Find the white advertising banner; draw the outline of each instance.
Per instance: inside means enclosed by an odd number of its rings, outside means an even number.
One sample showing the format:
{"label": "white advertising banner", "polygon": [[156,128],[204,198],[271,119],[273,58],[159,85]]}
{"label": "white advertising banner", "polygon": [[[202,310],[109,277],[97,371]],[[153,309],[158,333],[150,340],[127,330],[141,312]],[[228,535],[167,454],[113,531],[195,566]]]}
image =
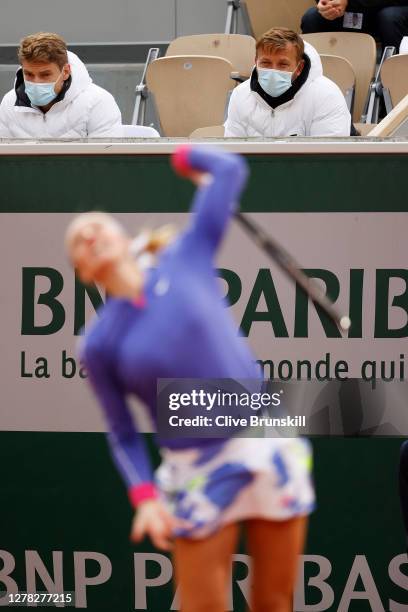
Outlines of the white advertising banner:
{"label": "white advertising banner", "polygon": [[[370,379],[405,378],[408,366],[405,362],[408,331],[408,251],[407,247],[408,217],[405,213],[258,213],[251,216],[286,247],[307,271],[327,287],[341,313],[351,315],[352,329],[341,338],[333,325],[321,320],[313,304],[307,303],[302,293],[233,222],[220,252],[217,264],[222,270],[221,288],[233,303],[231,310],[243,334],[247,336],[257,358],[263,362],[264,374],[291,380],[302,377],[349,377]],[[22,431],[104,431],[104,424],[100,412],[85,381],[77,359],[75,329],[93,316],[95,303],[75,279],[64,252],[63,241],[65,228],[74,215],[62,213],[3,213],[1,227],[2,272],[1,295],[1,340],[2,348],[0,429]],[[132,234],[142,227],[173,223],[181,229],[189,217],[183,213],[162,214],[136,213],[115,215]]]}

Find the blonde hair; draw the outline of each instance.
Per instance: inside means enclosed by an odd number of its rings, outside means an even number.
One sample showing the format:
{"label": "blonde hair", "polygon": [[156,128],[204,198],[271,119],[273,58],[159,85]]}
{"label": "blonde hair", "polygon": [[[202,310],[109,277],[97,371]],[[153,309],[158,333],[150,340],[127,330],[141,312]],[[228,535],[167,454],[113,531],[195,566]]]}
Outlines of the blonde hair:
{"label": "blonde hair", "polygon": [[64,65],[68,63],[68,57],[67,46],[64,40],[58,34],[52,33],[40,32],[28,36],[22,39],[18,50],[18,58],[21,64],[22,61],[33,62],[55,63],[62,69]]}
{"label": "blonde hair", "polygon": [[124,228],[120,224],[114,217],[106,213],[97,211],[93,211],[80,214],[71,221],[66,229],[64,241],[65,248],[70,258],[71,254],[70,251],[77,232],[81,229],[83,225],[87,223],[98,222],[108,224],[115,229],[118,233],[125,234]]}
{"label": "blonde hair", "polygon": [[134,240],[133,243],[134,247],[132,251],[136,256],[140,253],[147,252],[152,254],[156,254],[161,250],[167,247],[175,239],[177,232],[175,226],[169,224],[160,227],[154,230],[144,228]]}
{"label": "blonde hair", "polygon": [[260,51],[273,52],[279,49],[284,49],[288,44],[292,44],[296,49],[298,62],[302,59],[304,52],[304,43],[302,38],[294,31],[285,27],[274,27],[263,34],[256,42],[256,55]]}

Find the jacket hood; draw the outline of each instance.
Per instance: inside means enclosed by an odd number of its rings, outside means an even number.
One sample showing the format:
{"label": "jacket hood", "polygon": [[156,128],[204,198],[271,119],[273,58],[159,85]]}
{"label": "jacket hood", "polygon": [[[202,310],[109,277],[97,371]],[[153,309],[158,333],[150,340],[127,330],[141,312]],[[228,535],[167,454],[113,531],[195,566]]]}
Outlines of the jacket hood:
{"label": "jacket hood", "polygon": [[70,100],[73,99],[80,93],[90,86],[92,82],[92,80],[85,65],[75,53],[68,51],[68,57],[69,63],[71,67],[72,83],[66,98]]}
{"label": "jacket hood", "polygon": [[317,78],[323,76],[323,69],[321,60],[319,55],[315,48],[310,44],[304,40],[305,50],[305,54],[309,57],[311,65],[310,70],[309,77],[308,77],[310,81],[314,81]]}
{"label": "jacket hood", "polygon": [[[71,68],[71,76],[65,82],[62,90],[53,103],[60,102],[68,103],[74,99],[83,91],[91,85],[92,80],[85,65],[75,53],[68,51],[68,62]],[[14,88],[16,93],[16,106],[26,106],[31,107],[30,101],[25,91],[24,80],[22,68],[18,68],[16,75],[15,84]]]}

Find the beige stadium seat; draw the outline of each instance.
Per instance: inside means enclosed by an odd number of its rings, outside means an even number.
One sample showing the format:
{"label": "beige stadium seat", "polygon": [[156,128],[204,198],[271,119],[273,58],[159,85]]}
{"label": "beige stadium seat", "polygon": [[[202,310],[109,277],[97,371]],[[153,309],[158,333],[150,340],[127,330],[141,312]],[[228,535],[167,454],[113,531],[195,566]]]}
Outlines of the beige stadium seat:
{"label": "beige stadium seat", "polygon": [[401,136],[406,137],[408,136],[408,95],[406,95],[392,110],[376,127],[367,134],[370,137],[380,137],[384,138]]}
{"label": "beige stadium seat", "polygon": [[321,33],[303,34],[303,39],[308,42],[321,54],[335,55],[346,58],[352,64],[356,77],[356,86],[353,119],[356,122],[360,120],[368,95],[370,83],[374,76],[376,63],[376,44],[374,38],[367,34],[356,32],[319,32]]}
{"label": "beige stadium seat", "polygon": [[351,110],[355,91],[355,85],[356,79],[354,70],[349,61],[342,57],[331,55],[323,55],[322,53],[321,58],[323,69],[323,75],[336,83],[342,92],[346,100],[349,110]]}
{"label": "beige stadium seat", "polygon": [[309,8],[317,6],[313,0],[245,0],[246,7],[252,31],[253,31],[255,38],[259,37],[265,32],[273,27],[285,26],[297,32],[300,32],[301,17]]}
{"label": "beige stadium seat", "polygon": [[382,66],[380,76],[383,87],[389,92],[392,107],[396,106],[408,93],[408,55],[395,55],[387,59]]}
{"label": "beige stadium seat", "polygon": [[[239,34],[204,34],[179,37],[173,40],[169,45],[166,52],[166,57],[185,55],[192,56],[192,55],[221,57],[229,61],[232,66],[230,77],[235,80],[231,82],[231,89],[240,81],[246,80],[251,74],[255,61],[255,39],[251,36]],[[148,91],[146,87],[146,73],[151,62],[158,58],[159,48],[150,48],[141,82],[136,88],[136,96],[134,110],[132,118],[132,124],[143,124],[145,120],[146,106]]]}
{"label": "beige stadium seat", "polygon": [[204,34],[179,37],[173,40],[170,44],[166,52],[166,57],[177,55],[201,55],[222,57],[231,63],[234,71],[244,78],[249,78],[255,62],[255,39],[251,36],[239,34]]}
{"label": "beige stadium seat", "polygon": [[355,123],[354,126],[361,136],[362,137],[368,136],[373,129],[377,126],[377,124],[369,123]]}
{"label": "beige stadium seat", "polygon": [[210,126],[196,129],[190,134],[190,138],[224,138],[225,127],[222,125],[218,125],[216,126]]}
{"label": "beige stadium seat", "polygon": [[229,93],[232,88],[231,78],[232,66],[230,62],[220,57],[202,56],[183,56],[163,57],[152,62],[147,69],[146,78],[147,87],[154,96],[157,109],[164,136],[175,137],[188,136],[195,128],[223,124],[225,117],[225,112]]}

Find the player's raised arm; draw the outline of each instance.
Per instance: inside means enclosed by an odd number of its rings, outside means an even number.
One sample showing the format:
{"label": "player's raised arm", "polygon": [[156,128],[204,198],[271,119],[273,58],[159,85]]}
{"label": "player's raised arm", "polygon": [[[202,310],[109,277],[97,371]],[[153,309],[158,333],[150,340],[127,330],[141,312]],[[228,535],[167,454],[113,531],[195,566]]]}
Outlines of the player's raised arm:
{"label": "player's raised arm", "polygon": [[184,145],[178,148],[173,155],[172,162],[174,169],[181,175],[191,179],[199,186],[193,201],[192,210],[195,214],[191,224],[190,234],[195,245],[204,245],[213,252],[217,247],[222,237],[229,219],[237,208],[240,195],[246,183],[248,172],[247,165],[243,157],[230,153],[202,147],[192,147]]}

